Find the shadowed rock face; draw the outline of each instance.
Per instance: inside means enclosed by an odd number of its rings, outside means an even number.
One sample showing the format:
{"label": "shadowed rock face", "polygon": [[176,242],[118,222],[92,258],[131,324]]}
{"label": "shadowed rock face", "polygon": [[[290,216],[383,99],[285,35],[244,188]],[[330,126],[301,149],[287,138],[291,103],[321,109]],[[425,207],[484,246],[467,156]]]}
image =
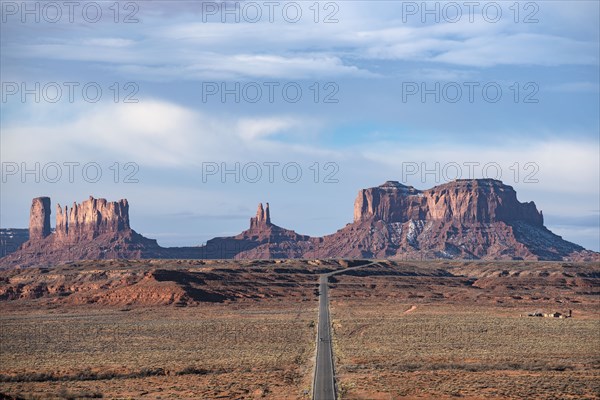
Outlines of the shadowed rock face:
{"label": "shadowed rock face", "polygon": [[543,218],[542,213],[538,212],[534,203],[520,203],[513,188],[499,181],[490,179],[481,180],[458,180],[423,191],[418,190],[411,186],[406,186],[394,181],[389,181],[378,187],[360,190],[355,202],[354,221],[358,222],[372,219],[377,220],[382,220],[389,223],[402,223],[414,220],[443,221],[447,222],[452,221],[460,223],[485,223],[522,221],[537,226],[543,226]]}
{"label": "shadowed rock face", "polygon": [[51,234],[50,220],[51,208],[51,201],[49,197],[39,197],[33,199],[30,212],[29,235],[30,239],[36,240],[45,238]]}

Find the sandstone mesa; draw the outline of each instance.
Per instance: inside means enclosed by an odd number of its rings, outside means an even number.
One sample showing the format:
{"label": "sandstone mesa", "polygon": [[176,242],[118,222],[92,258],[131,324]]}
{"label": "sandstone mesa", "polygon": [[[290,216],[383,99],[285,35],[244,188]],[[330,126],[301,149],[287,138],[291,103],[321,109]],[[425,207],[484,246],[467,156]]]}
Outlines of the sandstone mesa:
{"label": "sandstone mesa", "polygon": [[48,266],[63,262],[87,259],[144,259],[148,258],[169,259],[232,259],[314,258],[445,259],[598,261],[599,254],[564,240],[544,227],[542,214],[533,202],[521,203],[512,187],[491,179],[457,180],[422,191],[391,180],[377,187],[360,190],[354,204],[354,221],[332,234],[321,237],[310,237],[272,224],[269,204],[259,204],[256,215],[250,219],[250,228],[235,236],[210,239],[205,246],[164,248],[155,241],[139,234],[130,227],[128,202],[124,199],[114,202],[91,197],[80,204],[74,203],[70,208],[57,205],[55,231],[50,227],[51,201],[47,196],[33,199],[30,212],[29,240],[21,245],[18,250],[0,259],[0,267]]}

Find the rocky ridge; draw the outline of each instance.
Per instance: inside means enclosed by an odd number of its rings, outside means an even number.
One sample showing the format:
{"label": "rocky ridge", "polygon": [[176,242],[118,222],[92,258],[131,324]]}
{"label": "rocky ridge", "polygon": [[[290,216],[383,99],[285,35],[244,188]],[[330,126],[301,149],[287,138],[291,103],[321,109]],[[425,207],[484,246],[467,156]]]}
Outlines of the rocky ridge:
{"label": "rocky ridge", "polygon": [[21,266],[47,266],[62,262],[87,259],[145,258],[166,257],[164,249],[159,246],[155,240],[146,238],[129,227],[128,201],[124,199],[117,202],[109,202],[104,199],[97,199],[91,197],[80,204],[74,203],[70,210],[57,205],[56,228],[52,234],[50,227],[51,202],[49,197],[33,198],[30,217],[29,239],[15,251],[0,260],[0,267]]}
{"label": "rocky ridge", "polygon": [[547,229],[543,224],[543,215],[533,202],[520,203],[512,187],[491,179],[476,180],[457,180],[423,191],[391,180],[377,187],[360,190],[355,201],[353,222],[334,233],[323,237],[309,237],[275,225],[271,220],[269,204],[259,204],[256,215],[250,219],[250,228],[235,236],[210,239],[205,246],[172,248],[162,248],[153,240],[136,233],[130,226],[128,200],[113,202],[91,197],[80,204],[75,204],[70,208],[57,206],[56,229],[53,234],[50,227],[50,199],[46,197],[33,199],[30,216],[30,239],[16,251],[0,260],[0,267],[49,265],[71,260],[128,258],[217,259],[329,258],[538,260],[559,260],[594,261],[600,259],[599,254],[564,240]]}

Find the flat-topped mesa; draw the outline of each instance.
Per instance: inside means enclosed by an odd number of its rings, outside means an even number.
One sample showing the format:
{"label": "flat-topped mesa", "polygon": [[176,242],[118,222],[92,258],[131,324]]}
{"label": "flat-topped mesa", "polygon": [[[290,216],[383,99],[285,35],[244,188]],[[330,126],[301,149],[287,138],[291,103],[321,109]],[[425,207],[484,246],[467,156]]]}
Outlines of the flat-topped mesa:
{"label": "flat-topped mesa", "polygon": [[[84,201],[80,204],[74,203],[69,212],[68,224],[66,229],[69,239],[92,239],[105,233],[125,231],[130,229],[129,220],[129,206],[126,199],[122,199],[117,202],[109,202],[105,199],[96,199],[91,196],[88,200]],[[65,208],[64,218],[66,218],[67,209]],[[57,218],[57,227],[59,222]]]}
{"label": "flat-topped mesa", "polygon": [[271,223],[269,207],[269,203],[266,203],[264,210],[262,203],[259,203],[257,211],[256,216],[250,219],[250,229],[259,229],[273,225]]}
{"label": "flat-topped mesa", "polygon": [[492,179],[475,179],[471,180],[461,179],[438,186],[423,192],[427,200],[429,219],[441,219],[446,221],[455,220],[468,223],[479,222],[488,223],[500,221],[505,222],[521,221],[537,226],[543,226],[543,214],[538,211],[534,202],[521,203],[517,199],[516,191],[511,186],[503,184],[501,181]]}
{"label": "flat-topped mesa", "polygon": [[390,222],[405,222],[409,220],[432,220],[453,221],[461,223],[483,223],[521,221],[537,226],[543,226],[543,217],[533,202],[521,203],[517,200],[516,193],[512,187],[504,184],[500,181],[491,179],[474,179],[470,180],[457,180],[422,191],[417,190],[412,187],[403,185],[397,182],[389,181],[379,187],[360,190],[355,203],[354,222],[372,219]]}
{"label": "flat-topped mesa", "polygon": [[514,189],[496,180],[482,179],[478,180],[457,180],[425,190],[419,190],[395,181],[389,181],[378,187],[360,190],[355,203],[355,223],[347,225],[333,234],[322,237],[311,237],[277,226],[271,222],[269,204],[259,204],[256,216],[250,219],[250,228],[235,236],[209,239],[206,246],[163,248],[154,240],[146,238],[130,228],[127,199],[114,202],[91,198],[70,208],[58,206],[56,212],[56,232],[51,234],[49,221],[50,211],[50,199],[45,197],[33,199],[30,219],[30,240],[21,243],[19,249],[0,259],[0,269],[8,267],[50,266],[73,260],[117,258],[132,259],[201,259],[226,258],[249,259],[288,258],[366,258],[453,259],[598,261],[599,253],[591,252],[554,234],[543,226],[543,217],[533,202],[523,203],[518,201]]}
{"label": "flat-topped mesa", "polygon": [[51,210],[51,201],[49,197],[39,197],[33,199],[30,212],[29,235],[29,240],[38,240],[43,239],[51,234],[50,218]]}
{"label": "flat-topped mesa", "polygon": [[57,205],[56,214],[56,239],[60,241],[70,241],[89,240],[106,233],[111,233],[125,231],[130,229],[128,212],[129,206],[126,199],[119,200],[118,202],[109,202],[105,199],[96,199],[90,196],[89,200],[84,201],[80,204],[74,203],[70,210],[66,205],[63,209],[60,204]]}

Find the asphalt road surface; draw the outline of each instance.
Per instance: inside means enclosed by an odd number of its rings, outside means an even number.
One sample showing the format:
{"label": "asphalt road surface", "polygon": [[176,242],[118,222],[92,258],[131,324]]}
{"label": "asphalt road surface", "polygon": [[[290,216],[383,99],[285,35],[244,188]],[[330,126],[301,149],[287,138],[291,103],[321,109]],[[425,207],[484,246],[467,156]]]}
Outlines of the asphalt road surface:
{"label": "asphalt road surface", "polygon": [[318,334],[317,351],[314,382],[313,389],[313,400],[335,400],[336,396],[335,377],[333,361],[333,354],[331,336],[331,326],[329,312],[328,287],[328,277],[340,273],[350,270],[365,267],[376,263],[373,262],[355,267],[348,268],[343,270],[321,275],[319,283],[319,311]]}
{"label": "asphalt road surface", "polygon": [[319,289],[319,311],[318,334],[317,352],[313,393],[313,400],[336,400],[334,378],[333,355],[331,343],[331,338],[328,295],[328,275],[321,275]]}

